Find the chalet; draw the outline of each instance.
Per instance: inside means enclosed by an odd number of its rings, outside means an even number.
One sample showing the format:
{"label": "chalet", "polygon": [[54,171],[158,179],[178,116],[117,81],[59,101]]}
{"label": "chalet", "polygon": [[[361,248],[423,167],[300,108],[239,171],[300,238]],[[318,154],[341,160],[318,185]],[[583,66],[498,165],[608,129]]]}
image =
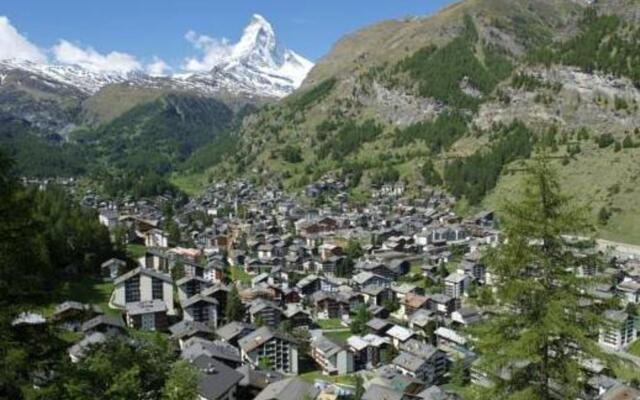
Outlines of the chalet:
{"label": "chalet", "polygon": [[363,337],[355,335],[351,336],[347,339],[347,344],[349,348],[350,352],[354,354],[354,362],[356,370],[377,367],[381,361],[381,352],[388,347],[391,346],[391,340],[385,336],[380,336],[373,334],[369,334]]}
{"label": "chalet", "polygon": [[337,256],[341,256],[343,255],[343,251],[342,247],[339,246],[334,244],[325,243],[319,247],[319,252],[320,256],[323,261],[327,260],[332,257]]}
{"label": "chalet", "polygon": [[636,325],[636,318],[621,310],[607,310],[604,314],[605,321],[600,329],[599,338],[599,344],[604,347],[616,351],[622,350],[636,340],[638,336]]}
{"label": "chalet", "polygon": [[395,300],[395,294],[390,287],[369,286],[362,289],[360,290],[363,295],[365,303],[378,306],[384,306],[385,302]]}
{"label": "chalet", "polygon": [[272,383],[285,379],[285,375],[272,370],[256,370],[244,365],[235,370],[243,375],[243,379],[240,381],[238,391],[238,398],[243,399],[255,399],[259,394],[261,392]]}
{"label": "chalet", "polygon": [[374,287],[390,287],[392,282],[389,278],[366,271],[364,271],[354,275],[351,279],[356,289],[361,290],[365,288]]}
{"label": "chalet", "polygon": [[273,330],[267,326],[264,326],[237,341],[241,351],[242,359],[256,369],[263,359],[275,370],[283,373],[294,374],[298,374],[298,350],[297,341],[291,337],[281,332]]}
{"label": "chalet", "polygon": [[192,361],[198,372],[198,396],[200,400],[235,400],[238,384],[244,376],[225,364],[205,355],[200,356]]}
{"label": "chalet", "polygon": [[381,336],[385,335],[388,330],[393,326],[393,324],[383,319],[377,318],[373,318],[366,323],[367,327],[373,334]]}
{"label": "chalet", "polygon": [[181,301],[181,307],[183,311],[183,320],[200,322],[215,329],[218,323],[219,307],[218,301],[214,298],[206,296],[202,294],[197,294]]}
{"label": "chalet", "polygon": [[627,278],[617,285],[617,291],[621,296],[624,302],[628,304],[640,304],[640,283],[634,280]]}
{"label": "chalet", "polygon": [[415,336],[415,332],[407,328],[403,327],[399,325],[395,325],[386,332],[386,336],[390,338],[394,347],[397,349],[399,348],[401,344],[407,341]]}
{"label": "chalet", "polygon": [[399,315],[403,316],[403,318],[408,319],[417,311],[420,309],[426,309],[428,305],[428,297],[427,297],[412,293],[407,293],[399,302],[400,304]]}
{"label": "chalet", "polygon": [[205,355],[225,364],[232,368],[238,368],[242,363],[240,352],[236,347],[229,344],[229,343],[218,340],[209,340],[208,338],[199,336],[193,336],[183,340],[183,345],[181,348],[181,356],[183,359],[192,360],[202,355]]}
{"label": "chalet", "polygon": [[320,290],[321,286],[321,282],[319,277],[315,275],[311,274],[306,276],[302,279],[296,284],[296,288],[300,291],[301,295],[311,295],[316,292]]}
{"label": "chalet", "polygon": [[169,331],[171,334],[171,338],[178,341],[180,349],[184,349],[186,340],[193,338],[211,339],[214,335],[214,330],[204,323],[192,320],[183,320],[169,327]]}
{"label": "chalet", "polygon": [[453,322],[461,325],[467,327],[471,325],[475,324],[481,321],[482,317],[477,309],[469,307],[464,307],[455,311],[451,314],[451,318]]}
{"label": "chalet", "polygon": [[135,329],[153,331],[165,331],[168,327],[167,309],[165,301],[158,299],[151,300],[134,302],[128,302],[126,306],[126,319],[128,327]]}
{"label": "chalet", "polygon": [[409,328],[415,330],[420,334],[424,336],[425,329],[428,327],[429,323],[436,321],[437,319],[435,312],[429,310],[423,309],[419,309],[412,314],[409,318],[408,322]]}
{"label": "chalet", "polygon": [[317,388],[312,384],[307,382],[299,377],[291,377],[274,382],[265,387],[253,400],[297,400],[301,399],[308,400],[317,400],[321,390]]}
{"label": "chalet", "polygon": [[214,283],[222,282],[224,278],[224,274],[225,266],[223,262],[216,260],[210,260],[202,270],[202,276],[206,281]]}
{"label": "chalet", "polygon": [[83,322],[91,318],[97,314],[101,313],[92,306],[74,301],[65,301],[65,302],[58,304],[55,308],[51,318],[54,324],[66,330],[73,331],[79,331]]}
{"label": "chalet", "polygon": [[179,300],[181,301],[196,295],[203,291],[203,290],[211,285],[210,282],[201,277],[193,276],[189,276],[179,279],[176,283]]}
{"label": "chalet", "polygon": [[119,274],[125,271],[127,265],[125,261],[115,258],[113,258],[108,260],[101,264],[101,275],[104,281],[112,281],[117,278]]}
{"label": "chalet", "polygon": [[444,327],[440,327],[436,329],[435,334],[437,339],[438,347],[442,347],[457,346],[463,347],[467,344],[467,339],[454,330],[449,328]]}
{"label": "chalet", "polygon": [[128,304],[154,300],[164,301],[166,310],[170,316],[175,314],[173,295],[173,288],[171,276],[149,269],[139,267],[120,276],[114,282],[114,289],[110,301],[110,306],[118,308],[126,308]]}
{"label": "chalet", "polygon": [[350,308],[349,303],[342,302],[335,293],[327,292],[317,292],[312,295],[312,300],[316,318],[321,319],[343,318],[341,317],[349,314]]}
{"label": "chalet", "polygon": [[324,375],[345,375],[354,372],[354,364],[353,355],[347,348],[332,341],[326,337],[321,335],[313,338],[310,345],[311,351],[311,356],[320,367]]}
{"label": "chalet", "polygon": [[174,265],[174,255],[163,250],[164,249],[152,248],[148,248],[145,250],[144,263],[144,267],[147,269],[151,269],[167,273],[170,269],[170,265]]}
{"label": "chalet", "polygon": [[419,340],[412,339],[400,345],[400,354],[391,363],[404,375],[419,379],[430,385],[439,383],[447,371],[447,359],[445,355],[442,351],[431,345]]}
{"label": "chalet", "polygon": [[149,230],[144,233],[144,242],[146,247],[156,247],[165,248],[169,247],[169,241],[167,233],[160,229],[154,228]]}
{"label": "chalet", "polygon": [[447,316],[449,315],[458,308],[458,300],[445,294],[438,293],[429,296],[428,305],[429,309],[442,316]]}
{"label": "chalet", "polygon": [[84,322],[81,327],[81,331],[86,335],[89,335],[95,332],[99,332],[108,335],[117,335],[126,333],[125,324],[120,316],[104,315],[99,315],[89,320]]}
{"label": "chalet", "polygon": [[252,332],[255,331],[255,327],[252,325],[244,322],[232,321],[221,327],[216,330],[216,335],[222,340],[234,346],[237,346],[238,340],[248,335]]}
{"label": "chalet", "polygon": [[219,283],[214,285],[206,288],[200,293],[204,296],[208,297],[213,298],[217,301],[219,306],[218,309],[221,314],[226,309],[227,299],[230,289],[229,287]]}
{"label": "chalet", "polygon": [[251,304],[248,311],[250,317],[251,323],[256,324],[260,322],[267,326],[274,328],[278,327],[279,324],[282,319],[283,312],[277,304],[263,299],[256,299]]}
{"label": "chalet", "polygon": [[305,310],[298,304],[287,304],[286,308],[283,315],[286,320],[291,322],[291,326],[294,328],[307,327],[311,326],[312,321],[309,313]]}

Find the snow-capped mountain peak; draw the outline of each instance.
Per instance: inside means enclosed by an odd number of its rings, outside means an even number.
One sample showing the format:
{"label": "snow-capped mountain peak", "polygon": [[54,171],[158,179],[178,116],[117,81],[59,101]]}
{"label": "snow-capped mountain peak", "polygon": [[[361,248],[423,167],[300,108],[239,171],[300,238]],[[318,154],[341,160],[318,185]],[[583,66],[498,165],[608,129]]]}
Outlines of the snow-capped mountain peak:
{"label": "snow-capped mountain peak", "polygon": [[237,84],[246,87],[257,86],[260,92],[266,93],[270,97],[284,97],[300,86],[306,76],[313,66],[312,62],[284,47],[278,39],[272,26],[262,15],[254,14],[246,27],[240,40],[232,46],[229,56],[225,57],[210,73],[214,76],[224,73],[226,78],[235,80]]}
{"label": "snow-capped mountain peak", "polygon": [[[124,73],[112,71],[97,71],[78,65],[35,62],[20,60],[0,60],[0,75],[5,76],[8,71],[17,70],[25,71],[33,77],[40,77],[45,84],[51,87],[57,86],[74,88],[88,95],[93,94],[106,85],[120,83],[143,86],[183,89],[211,95],[222,93],[246,97],[281,98],[297,89],[313,66],[312,62],[284,47],[279,41],[271,24],[262,15],[254,14],[238,42],[229,46],[229,51],[217,61],[209,72],[179,73],[166,77],[150,76],[140,69]],[[4,83],[4,77],[0,84]]]}

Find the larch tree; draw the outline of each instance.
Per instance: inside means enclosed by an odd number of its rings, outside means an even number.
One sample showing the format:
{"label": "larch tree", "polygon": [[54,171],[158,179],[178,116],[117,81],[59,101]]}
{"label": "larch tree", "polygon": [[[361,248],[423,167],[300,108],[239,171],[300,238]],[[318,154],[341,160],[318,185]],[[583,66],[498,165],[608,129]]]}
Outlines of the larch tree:
{"label": "larch tree", "polygon": [[481,356],[478,366],[486,375],[491,383],[488,388],[476,388],[480,398],[508,399],[551,399],[553,393],[561,398],[576,398],[581,389],[584,361],[602,356],[594,340],[599,319],[586,294],[592,280],[579,277],[576,271],[583,261],[579,249],[590,241],[577,239],[592,232],[585,209],[576,206],[573,200],[562,193],[557,175],[545,157],[533,161],[533,165],[527,169],[521,196],[505,202],[502,208],[501,222],[503,235],[500,245],[488,253],[487,260],[495,291],[495,298],[502,311],[474,331],[475,345]]}

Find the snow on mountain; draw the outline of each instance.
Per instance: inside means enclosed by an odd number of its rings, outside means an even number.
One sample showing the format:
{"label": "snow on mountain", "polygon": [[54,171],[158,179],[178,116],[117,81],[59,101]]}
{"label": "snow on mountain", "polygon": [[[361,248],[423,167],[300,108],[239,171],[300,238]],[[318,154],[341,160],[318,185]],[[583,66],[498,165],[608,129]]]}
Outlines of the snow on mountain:
{"label": "snow on mountain", "polygon": [[293,51],[286,48],[279,42],[270,23],[260,15],[254,15],[246,27],[240,40],[229,48],[228,54],[222,56],[210,71],[191,73],[181,73],[166,77],[150,76],[140,71],[126,73],[112,72],[94,72],[76,65],[69,65],[31,62],[22,60],[0,60],[0,75],[4,76],[12,70],[20,70],[41,78],[47,85],[76,88],[87,95],[93,94],[106,85],[120,83],[149,87],[170,88],[195,91],[200,93],[212,95],[220,93],[253,97],[265,97],[280,98],[289,94],[299,87],[314,64]]}

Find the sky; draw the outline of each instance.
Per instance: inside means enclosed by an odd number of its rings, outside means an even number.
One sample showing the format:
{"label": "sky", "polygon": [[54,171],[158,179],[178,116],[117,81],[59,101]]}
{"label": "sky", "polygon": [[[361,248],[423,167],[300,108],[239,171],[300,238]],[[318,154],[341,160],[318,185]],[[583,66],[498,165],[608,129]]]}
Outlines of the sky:
{"label": "sky", "polygon": [[253,13],[263,15],[272,25],[280,41],[287,47],[313,61],[325,55],[340,37],[361,27],[386,19],[429,15],[454,0],[122,0],[2,0],[0,4],[0,59],[14,58],[81,65],[97,70],[129,71],[133,69],[144,69],[153,74],[186,71],[190,65],[196,65],[216,46],[237,42]]}

